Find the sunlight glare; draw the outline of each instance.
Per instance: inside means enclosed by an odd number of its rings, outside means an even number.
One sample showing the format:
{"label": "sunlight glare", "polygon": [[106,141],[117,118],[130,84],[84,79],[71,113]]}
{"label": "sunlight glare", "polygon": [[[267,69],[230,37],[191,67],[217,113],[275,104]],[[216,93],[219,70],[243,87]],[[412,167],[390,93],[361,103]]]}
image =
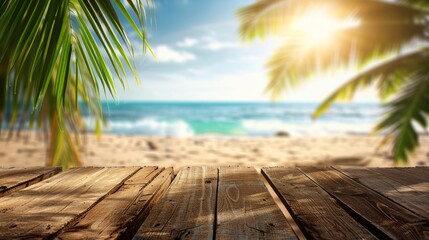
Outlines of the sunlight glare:
{"label": "sunlight glare", "polygon": [[299,17],[293,22],[291,26],[291,30],[296,33],[300,34],[308,43],[312,45],[329,41],[331,38],[338,30],[355,27],[359,25],[359,21],[355,18],[351,17],[343,20],[336,19],[331,15],[327,9],[319,9],[311,11],[304,15]]}

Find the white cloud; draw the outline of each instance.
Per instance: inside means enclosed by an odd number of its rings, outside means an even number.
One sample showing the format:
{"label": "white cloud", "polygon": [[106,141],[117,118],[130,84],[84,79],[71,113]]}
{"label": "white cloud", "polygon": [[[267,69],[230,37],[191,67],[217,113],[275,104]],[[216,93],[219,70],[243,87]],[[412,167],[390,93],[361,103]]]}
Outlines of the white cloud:
{"label": "white cloud", "polygon": [[186,37],[182,40],[177,42],[177,46],[185,48],[188,48],[193,47],[198,45],[199,48],[208,50],[213,51],[218,51],[223,49],[232,48],[241,48],[240,44],[236,41],[226,40],[221,40],[217,37],[217,33],[213,31],[212,31],[203,36],[198,38],[194,37]]}
{"label": "white cloud", "polygon": [[221,50],[227,48],[234,48],[238,47],[238,44],[233,42],[228,42],[214,41],[210,41],[212,42],[208,42],[204,47],[204,48],[212,51],[216,51]]}
{"label": "white cloud", "polygon": [[197,57],[193,54],[185,51],[178,51],[173,49],[166,45],[160,45],[154,48],[154,52],[156,57],[159,62],[168,62],[183,63],[189,61],[195,60],[196,58]]}
{"label": "white cloud", "polygon": [[181,41],[177,43],[178,46],[183,47],[190,47],[195,46],[199,42],[198,40],[194,38],[189,38],[187,37],[185,38]]}
{"label": "white cloud", "polygon": [[203,48],[206,49],[213,51],[217,51],[228,48],[236,48],[241,46],[236,42],[226,41],[227,40],[223,41],[217,39],[212,35],[215,35],[215,33],[212,33],[211,36],[206,36],[201,39],[205,42]]}

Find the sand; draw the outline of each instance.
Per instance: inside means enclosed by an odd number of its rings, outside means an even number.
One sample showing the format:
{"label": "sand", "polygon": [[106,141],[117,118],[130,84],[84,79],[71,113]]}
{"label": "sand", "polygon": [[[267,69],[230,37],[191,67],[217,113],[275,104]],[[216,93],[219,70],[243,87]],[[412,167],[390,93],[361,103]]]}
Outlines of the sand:
{"label": "sand", "polygon": [[[377,151],[377,147],[381,141],[381,137],[351,136],[319,137],[286,137],[252,138],[200,137],[183,139],[177,138],[168,138],[137,136],[115,135],[104,134],[99,141],[94,135],[87,135],[84,146],[80,148],[82,160],[86,166],[173,166],[176,171],[182,167],[193,165],[236,165],[253,166],[257,168],[265,166],[333,165],[352,166],[381,167],[395,166],[393,161],[387,149]],[[43,166],[46,161],[46,146],[42,137],[31,132],[26,132],[19,138],[7,139],[7,134],[0,135],[0,167],[25,166]],[[429,137],[425,136],[421,138],[421,146],[411,158],[407,166],[429,165]]]}

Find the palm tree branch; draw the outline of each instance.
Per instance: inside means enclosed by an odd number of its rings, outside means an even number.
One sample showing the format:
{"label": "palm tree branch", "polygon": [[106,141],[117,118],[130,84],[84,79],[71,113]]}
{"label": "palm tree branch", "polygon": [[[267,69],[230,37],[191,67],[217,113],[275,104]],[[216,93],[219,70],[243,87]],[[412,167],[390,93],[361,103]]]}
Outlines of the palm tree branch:
{"label": "palm tree branch", "polygon": [[[119,80],[123,83],[123,77],[125,74],[125,70],[118,56],[114,50],[118,50],[124,59],[126,59],[127,65],[131,68],[130,62],[127,58],[127,56],[123,50],[122,46],[107,21],[102,14],[98,17],[105,23],[101,24],[98,20],[98,18],[91,17],[91,15],[95,15],[95,12],[90,8],[92,7],[86,8],[85,6],[81,6],[87,16],[86,20],[90,22],[93,27],[92,28],[103,46],[106,52],[112,66]],[[78,26],[83,29],[88,32],[85,19],[79,19],[78,24],[86,24]],[[107,29],[109,35],[108,37],[103,29]],[[89,34],[85,34],[85,36],[92,36]],[[94,39],[95,43],[97,41]],[[113,41],[108,41],[111,39]]]}
{"label": "palm tree branch", "polygon": [[425,115],[429,113],[429,107],[427,103],[429,100],[429,72],[423,66],[419,71],[409,77],[409,81],[397,98],[386,106],[388,110],[385,118],[376,126],[375,130],[378,132],[386,130],[389,136],[392,136],[394,157],[398,161],[408,161],[408,154],[412,152],[418,145],[418,133],[412,123],[416,122],[424,128],[427,128],[427,120]]}
{"label": "palm tree branch", "polygon": [[[324,114],[335,101],[342,100],[351,100],[357,90],[368,87],[378,81],[380,85],[387,85],[396,79],[395,74],[399,71],[412,72],[421,65],[419,63],[429,61],[429,48],[424,48],[426,49],[416,51],[379,63],[378,65],[360,73],[356,76],[350,79],[335,91],[320,104],[313,114],[313,118],[317,118]],[[405,80],[401,76],[399,79]],[[382,93],[380,97],[384,97]]]}
{"label": "palm tree branch", "polygon": [[[407,5],[393,2],[370,0],[363,1],[359,0],[350,0],[346,1],[338,0],[326,0],[322,2],[314,0],[260,0],[239,10],[238,15],[241,22],[240,31],[243,40],[247,39],[252,40],[257,37],[263,38],[270,33],[281,33],[290,25],[297,16],[301,16],[316,6],[321,7],[329,8],[331,14],[340,19],[346,18],[353,14],[363,21],[372,22],[381,18],[386,22],[411,22],[417,19],[422,19],[429,14],[429,12],[418,8],[411,7]],[[383,15],[378,14],[382,9]]]}
{"label": "palm tree branch", "polygon": [[[85,128],[80,107],[84,105],[96,120],[95,132],[99,133],[100,123],[104,120],[99,96],[101,88],[115,97],[116,93],[114,77],[118,77],[122,85],[126,80],[126,75],[129,71],[137,78],[138,74],[133,60],[134,52],[122,22],[128,22],[143,42],[143,52],[148,48],[144,26],[146,15],[142,0],[128,0],[132,10],[126,9],[122,0],[65,0],[61,1],[51,0],[0,0],[0,54],[0,92],[2,93],[0,103],[0,120],[8,123],[11,131],[17,125],[20,130],[27,119],[30,127],[36,126],[45,130],[55,128],[60,129],[61,134],[50,140],[63,139],[51,161],[66,167],[76,163],[74,154],[67,162],[58,161],[60,156],[75,152],[75,145],[79,143],[78,138],[71,138],[70,132],[78,134]],[[107,63],[103,55],[105,51]]]}

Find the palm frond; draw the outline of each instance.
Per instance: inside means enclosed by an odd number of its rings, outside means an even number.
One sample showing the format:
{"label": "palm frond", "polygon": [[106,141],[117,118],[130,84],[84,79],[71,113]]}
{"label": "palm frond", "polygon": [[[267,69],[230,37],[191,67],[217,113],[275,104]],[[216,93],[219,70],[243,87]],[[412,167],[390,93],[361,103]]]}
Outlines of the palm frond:
{"label": "palm frond", "polygon": [[283,91],[297,86],[314,74],[326,72],[333,68],[350,67],[355,67],[362,68],[367,63],[375,59],[397,53],[411,42],[424,34],[425,30],[425,26],[411,26],[400,28],[381,26],[375,27],[361,26],[358,28],[340,31],[334,36],[332,41],[315,45],[307,45],[305,37],[297,33],[289,38],[276,52],[271,58],[267,64],[270,75],[270,80],[266,90],[275,97],[279,96]]}
{"label": "palm frond", "polygon": [[[0,100],[0,116],[5,116],[11,130],[22,127],[24,121],[29,121],[29,126],[50,130],[52,147],[51,163],[60,164],[66,167],[78,164],[77,154],[79,139],[70,136],[77,136],[86,129],[80,111],[81,104],[85,105],[94,117],[98,126],[104,119],[99,98],[101,90],[115,98],[116,94],[115,78],[119,80],[124,87],[128,71],[139,81],[139,77],[134,62],[134,50],[123,25],[123,19],[130,24],[142,41],[144,51],[149,48],[145,31],[145,4],[152,2],[148,0],[127,0],[131,10],[125,7],[122,0],[65,0],[61,1],[51,0],[2,0],[0,4],[0,64],[0,89],[7,100]],[[58,159],[67,155],[71,157],[66,161]],[[96,127],[96,131],[100,133],[100,128]],[[62,143],[58,143],[59,138]]]}
{"label": "palm frond", "polygon": [[[316,73],[322,73],[334,68],[357,66],[361,68],[371,60],[396,54],[403,48],[411,45],[417,41],[424,41],[426,37],[427,20],[423,17],[426,12],[396,4],[376,1],[339,1],[330,0],[322,2],[307,0],[297,2],[290,0],[262,0],[247,8],[242,9],[240,13],[242,18],[242,37],[253,38],[257,32],[264,35],[260,30],[269,31],[269,27],[282,27],[286,29],[287,25],[285,18],[291,19],[296,14],[316,5],[321,8],[325,4],[339,4],[336,8],[332,7],[332,11],[339,11],[344,16],[353,12],[360,21],[359,25],[337,30],[330,38],[331,41],[307,44],[309,36],[295,30],[289,30],[285,35],[286,44],[279,48],[267,64],[270,74],[270,80],[267,90],[275,99],[283,91],[296,86]],[[253,19],[247,11],[254,11],[259,14]],[[384,8],[381,17],[378,10]],[[277,15],[278,10],[283,13]],[[260,24],[257,19],[261,18]]]}
{"label": "palm frond", "polygon": [[376,126],[375,130],[379,132],[382,131],[386,131],[392,142],[393,154],[397,162],[408,162],[408,155],[413,152],[418,145],[418,134],[414,125],[417,124],[425,129],[428,127],[427,122],[427,114],[429,114],[429,105],[427,104],[429,101],[429,71],[423,66],[419,66],[421,67],[420,71],[414,73],[408,77],[406,86],[399,92],[399,96],[394,100],[386,105],[387,113],[383,120]]}
{"label": "palm frond", "polygon": [[416,8],[422,9],[429,10],[429,2],[425,0],[395,0],[400,4],[404,4],[415,7]]}
{"label": "palm frond", "polygon": [[338,0],[326,0],[322,2],[317,0],[259,0],[248,6],[242,8],[238,10],[238,15],[241,23],[240,28],[241,37],[245,40],[252,40],[257,37],[263,38],[270,34],[274,34],[283,33],[293,21],[296,17],[300,16],[313,9],[318,8],[324,8],[329,9],[330,14],[336,18],[343,19],[355,15],[365,23],[379,22],[380,20],[385,23],[397,23],[412,22],[423,19],[429,12],[400,3],[383,1],[369,0],[362,1],[360,0],[350,0],[346,1]]}
{"label": "palm frond", "polygon": [[354,77],[350,79],[335,91],[320,104],[313,114],[313,118],[317,118],[324,114],[335,101],[351,100],[357,91],[371,86],[376,85],[380,98],[386,99],[399,90],[407,80],[406,76],[414,72],[424,64],[429,62],[429,50],[427,47],[426,49],[415,51],[380,63],[376,66],[360,73]]}
{"label": "palm frond", "polygon": [[[252,40],[258,37],[263,38],[270,34],[283,34],[286,42],[276,52],[267,64],[270,75],[270,79],[267,89],[275,99],[284,91],[297,86],[314,75],[341,68],[354,68],[363,69],[369,61],[389,57],[389,60],[383,62],[377,66],[364,71],[351,79],[328,97],[316,110],[312,117],[317,117],[324,113],[332,103],[338,100],[349,100],[354,96],[355,92],[371,85],[376,85],[381,100],[389,100],[387,117],[377,126],[376,130],[388,133],[387,140],[392,140],[394,155],[397,161],[407,161],[408,154],[413,151],[418,144],[418,135],[413,124],[417,123],[424,128],[427,128],[429,81],[429,72],[425,69],[429,61],[429,49],[425,48],[406,54],[400,54],[407,48],[416,47],[416,43],[421,43],[427,47],[428,39],[427,29],[429,25],[429,2],[421,0],[398,0],[394,1],[360,0],[327,0],[323,1],[309,0],[260,0],[238,11],[241,22],[240,32],[243,40]],[[316,8],[328,9],[329,15],[340,21],[351,17],[358,20],[359,24],[338,29],[328,41],[310,44],[306,44],[309,38],[292,28],[294,19]],[[395,93],[401,93],[394,101],[389,101]]]}

